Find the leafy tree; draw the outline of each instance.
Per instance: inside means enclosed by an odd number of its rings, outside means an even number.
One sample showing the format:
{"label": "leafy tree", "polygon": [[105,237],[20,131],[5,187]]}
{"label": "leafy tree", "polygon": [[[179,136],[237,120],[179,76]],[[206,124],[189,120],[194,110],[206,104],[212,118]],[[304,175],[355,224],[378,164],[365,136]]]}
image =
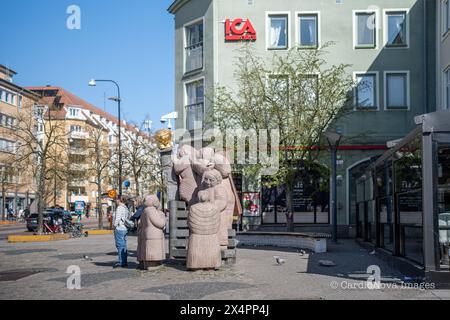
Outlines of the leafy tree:
{"label": "leafy tree", "polygon": [[[235,75],[235,87],[215,86],[212,95],[208,97],[212,105],[211,111],[207,115],[207,121],[211,122],[223,132],[228,129],[261,130],[278,129],[280,138],[279,146],[270,146],[274,150],[278,148],[280,157],[279,170],[271,179],[271,185],[286,184],[286,193],[288,230],[293,231],[293,191],[297,177],[296,167],[299,162],[308,163],[316,162],[320,154],[323,133],[332,126],[349,111],[349,103],[354,82],[348,70],[350,66],[346,64],[330,65],[326,61],[327,50],[333,43],[329,43],[318,50],[302,50],[294,48],[283,54],[274,53],[268,60],[257,55],[249,44],[240,48]],[[244,167],[245,174],[259,172],[263,165],[250,164]]]}

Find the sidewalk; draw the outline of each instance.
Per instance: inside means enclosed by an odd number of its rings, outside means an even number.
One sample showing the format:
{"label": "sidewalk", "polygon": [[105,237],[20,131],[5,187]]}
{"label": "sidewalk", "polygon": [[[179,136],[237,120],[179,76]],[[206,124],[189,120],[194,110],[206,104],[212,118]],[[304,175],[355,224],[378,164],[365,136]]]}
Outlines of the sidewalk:
{"label": "sidewalk", "polygon": [[[369,266],[376,265],[380,267],[384,282],[395,281],[403,276],[393,270],[375,255],[371,255],[352,240],[342,241],[339,245],[329,245],[330,252],[322,254],[307,254],[303,256],[295,250],[270,248],[239,248],[237,254],[237,262],[235,266],[217,271],[204,271],[188,272],[184,265],[171,263],[153,271],[144,271],[136,270],[136,237],[132,236],[128,238],[129,256],[129,269],[111,269],[117,258],[112,236],[97,236],[50,243],[9,244],[0,240],[0,299],[79,299],[86,300],[109,299],[219,299],[231,300],[286,299],[316,300],[321,299],[450,299],[450,290],[389,289],[375,290],[341,287],[342,282],[354,286],[366,283],[367,276],[366,271]],[[69,274],[65,273],[69,266],[79,266],[81,273],[81,290],[67,290],[66,283]],[[324,267],[319,265],[319,260],[331,260],[336,263],[336,267]],[[286,259],[286,263],[280,266],[275,263],[274,255]]]}

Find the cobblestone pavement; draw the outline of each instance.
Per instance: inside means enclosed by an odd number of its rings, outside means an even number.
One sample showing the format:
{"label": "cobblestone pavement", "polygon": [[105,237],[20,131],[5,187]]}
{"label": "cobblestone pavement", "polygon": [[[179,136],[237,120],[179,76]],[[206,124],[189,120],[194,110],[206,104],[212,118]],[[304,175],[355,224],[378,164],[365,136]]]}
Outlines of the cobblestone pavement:
{"label": "cobblestone pavement", "polygon": [[[116,260],[116,254],[112,236],[91,236],[93,237],[46,243],[9,244],[5,241],[0,241],[0,299],[134,299],[218,299],[225,300],[242,299],[246,300],[273,299],[304,299],[308,300],[327,299],[450,299],[450,290],[389,289],[385,287],[379,290],[360,289],[366,282],[368,265],[378,265],[382,273],[383,284],[391,285],[403,279],[402,275],[389,268],[383,261],[372,255],[351,240],[330,246],[330,252],[323,254],[302,254],[294,250],[270,248],[243,247],[238,249],[238,261],[235,266],[216,271],[204,271],[188,272],[182,264],[170,263],[150,271],[141,271],[136,269],[136,237],[129,237],[129,267],[125,269],[111,269]],[[81,290],[67,290],[66,282],[69,275],[66,271],[72,264],[81,268]],[[319,265],[319,260],[331,260],[337,264],[333,267],[323,267]],[[273,256],[279,256],[286,260],[285,264],[277,265]]]}

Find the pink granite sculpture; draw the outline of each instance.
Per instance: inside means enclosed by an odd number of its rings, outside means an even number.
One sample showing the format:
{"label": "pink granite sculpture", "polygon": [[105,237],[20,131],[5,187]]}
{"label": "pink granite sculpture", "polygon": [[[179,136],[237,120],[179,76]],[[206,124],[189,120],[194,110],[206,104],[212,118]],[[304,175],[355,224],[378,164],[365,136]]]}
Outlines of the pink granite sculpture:
{"label": "pink granite sculpture", "polygon": [[196,158],[195,153],[195,149],[188,145],[182,145],[178,151],[178,155],[177,159],[174,159],[174,169],[175,173],[179,176],[179,193],[180,199],[184,201],[189,204],[196,203],[197,201],[196,193],[197,193],[198,184],[193,170],[192,165]]}
{"label": "pink granite sculpture", "polygon": [[[189,212],[188,218],[191,235],[189,241],[190,251],[188,261],[189,269],[208,268],[214,268],[220,264],[214,260],[217,256],[207,250],[212,250],[211,244],[205,242],[206,237],[196,237],[195,229],[200,221],[205,228],[207,226],[212,227],[216,222],[213,213],[217,211],[219,216],[216,238],[218,242],[219,250],[226,250],[228,246],[228,232],[232,227],[234,216],[242,215],[242,209],[232,176],[232,169],[231,164],[224,150],[215,151],[209,147],[203,148],[197,151],[189,146],[183,146],[178,153],[178,157],[174,162],[174,169],[180,180],[179,192],[180,198],[189,204],[188,208]],[[212,210],[209,215],[205,213],[208,208]],[[203,195],[199,203],[199,194]],[[211,234],[207,234],[211,239],[213,239]],[[202,250],[208,251],[203,254]]]}
{"label": "pink granite sculpture", "polygon": [[[219,210],[220,212],[221,220],[219,233],[219,237],[222,249],[226,249],[228,244],[228,230],[229,228],[227,223],[226,210],[228,203],[229,195],[226,188],[222,184],[223,181],[221,173],[218,170],[214,169],[205,172],[203,176],[202,183],[202,190],[207,190],[210,194],[210,198]],[[222,235],[226,233],[226,244],[222,239]]]}
{"label": "pink granite sculpture", "polygon": [[199,269],[218,269],[221,265],[221,252],[218,234],[220,227],[220,223],[221,215],[219,209],[214,203],[211,198],[211,194],[207,189],[199,192],[198,196],[200,202],[191,206],[188,220],[188,224],[190,231],[188,246],[187,268],[192,270]]}
{"label": "pink granite sculpture", "polygon": [[234,184],[231,173],[232,170],[230,162],[224,151],[219,151],[215,153],[213,158],[214,166],[216,171],[220,172],[222,179],[221,186],[226,198],[226,207],[222,213],[221,226],[219,234],[220,242],[222,248],[227,247],[228,243],[228,230],[232,228],[234,215],[238,216],[242,214],[242,210],[239,199]]}
{"label": "pink granite sculpture", "polygon": [[209,147],[205,147],[197,151],[196,157],[193,162],[192,167],[195,173],[197,181],[200,184],[202,180],[203,176],[205,172],[214,169],[214,149],[213,149]]}
{"label": "pink granite sculpture", "polygon": [[166,218],[164,214],[160,209],[160,203],[156,195],[151,195],[145,197],[145,205],[146,207],[141,216],[138,229],[138,245],[137,260],[143,263],[144,269],[147,269],[160,263],[165,259],[165,243],[163,230],[166,223]]}

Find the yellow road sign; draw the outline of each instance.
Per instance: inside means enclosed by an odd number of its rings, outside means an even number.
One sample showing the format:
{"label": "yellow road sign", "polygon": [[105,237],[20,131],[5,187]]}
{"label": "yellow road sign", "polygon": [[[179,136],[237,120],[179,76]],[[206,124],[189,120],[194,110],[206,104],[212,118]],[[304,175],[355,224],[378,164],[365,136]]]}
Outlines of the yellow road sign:
{"label": "yellow road sign", "polygon": [[114,199],[115,199],[117,195],[117,191],[115,190],[112,190],[108,191],[108,197]]}

